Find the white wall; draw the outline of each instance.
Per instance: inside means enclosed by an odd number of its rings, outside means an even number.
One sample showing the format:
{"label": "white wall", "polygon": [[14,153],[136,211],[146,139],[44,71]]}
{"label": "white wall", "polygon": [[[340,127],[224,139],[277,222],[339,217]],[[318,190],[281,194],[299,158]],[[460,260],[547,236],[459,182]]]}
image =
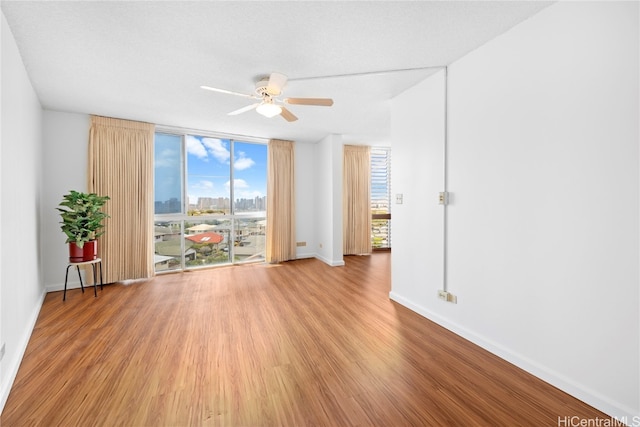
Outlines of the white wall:
{"label": "white wall", "polygon": [[[429,301],[434,299],[443,282],[444,208],[438,204],[438,193],[444,190],[444,71],[440,72],[392,100],[391,133],[393,138],[391,158],[392,170],[391,176],[392,210],[392,297],[397,300],[407,296],[413,301]],[[402,195],[402,204],[395,203],[398,195]]]}
{"label": "white wall", "polygon": [[[611,415],[620,417],[640,416],[640,365],[639,135],[638,2],[562,2],[553,5],[449,67],[449,91],[448,186],[454,197],[448,209],[448,289],[459,297],[456,305],[439,301],[430,289],[425,295],[424,282],[415,283],[415,270],[397,271],[399,265],[424,262],[420,240],[399,252],[396,243],[423,224],[415,218],[401,228],[396,223],[401,209],[394,205],[393,298]],[[403,165],[396,162],[398,156],[408,156],[407,151],[422,153],[420,146],[403,143],[393,136],[394,181]],[[431,96],[438,97],[441,90],[432,87]]]}
{"label": "white wall", "polygon": [[1,26],[1,102],[2,106],[0,202],[3,208],[0,223],[2,267],[0,271],[0,342],[6,345],[6,352],[0,364],[0,409],[4,406],[17,371],[45,294],[41,278],[40,213],[42,148],[42,109],[29,80],[16,45],[5,18],[2,13]]}
{"label": "white wall", "polygon": [[296,197],[296,242],[306,242],[306,245],[298,247],[296,253],[297,258],[307,258],[315,256],[317,245],[314,229],[314,225],[316,220],[315,190],[315,179],[316,181],[314,160],[315,152],[315,144],[296,143],[295,148],[295,175]]}
{"label": "white wall", "polygon": [[[43,252],[43,279],[45,287],[48,292],[64,289],[65,270],[68,260],[68,248],[65,243],[66,237],[61,231],[59,222],[60,218],[56,209],[63,196],[71,190],[87,191],[88,138],[90,125],[90,115],[67,113],[44,110],[43,121],[44,132],[43,137],[44,142],[43,149],[43,173],[45,178],[43,183],[42,206],[42,227],[41,240]],[[77,274],[69,274],[68,288],[80,287]]]}
{"label": "white wall", "polygon": [[333,266],[344,266],[342,242],[342,172],[343,150],[342,137],[338,135],[330,135],[314,145],[314,155],[313,162],[315,173],[315,182],[314,189],[315,195],[314,206],[316,211],[314,228],[315,238],[317,245],[315,249],[316,257],[326,263]]}

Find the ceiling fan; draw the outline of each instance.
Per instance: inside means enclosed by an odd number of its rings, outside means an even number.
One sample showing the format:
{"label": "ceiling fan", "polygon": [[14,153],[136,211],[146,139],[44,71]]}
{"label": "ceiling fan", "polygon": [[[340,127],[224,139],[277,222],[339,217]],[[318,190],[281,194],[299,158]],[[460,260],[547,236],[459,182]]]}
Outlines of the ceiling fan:
{"label": "ceiling fan", "polygon": [[202,89],[210,90],[216,92],[230,94],[258,100],[260,101],[231,112],[227,115],[237,115],[254,109],[260,114],[266,117],[273,117],[280,114],[284,119],[290,122],[296,121],[298,118],[281,104],[324,106],[329,106],[333,105],[333,100],[329,98],[285,98],[281,100],[279,98],[287,81],[287,77],[283,74],[274,72],[267,77],[260,78],[255,85],[255,90],[256,94],[247,94],[206,86],[201,86]]}

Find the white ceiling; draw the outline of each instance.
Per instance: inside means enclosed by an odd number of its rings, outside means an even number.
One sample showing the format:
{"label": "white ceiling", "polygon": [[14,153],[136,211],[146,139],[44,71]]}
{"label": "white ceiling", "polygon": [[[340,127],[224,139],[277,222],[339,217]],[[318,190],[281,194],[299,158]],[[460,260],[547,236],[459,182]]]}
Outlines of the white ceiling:
{"label": "white ceiling", "polygon": [[[144,1],[72,1],[3,1],[1,7],[16,41],[34,88],[45,109],[94,114],[231,134],[314,142],[331,133],[343,134],[344,142],[378,144],[389,139],[389,100],[434,72],[428,68],[448,65],[547,6],[550,2],[500,1],[314,1],[229,1]],[[290,123],[279,117],[268,119],[252,111],[236,116],[226,114],[252,102],[245,98],[202,90],[201,84],[244,93],[253,93],[255,78],[273,71],[290,76],[283,95],[294,97],[329,97],[334,99],[334,107],[289,106],[299,121]],[[345,75],[349,76],[306,80],[310,77]],[[412,70],[380,73],[389,70]]]}

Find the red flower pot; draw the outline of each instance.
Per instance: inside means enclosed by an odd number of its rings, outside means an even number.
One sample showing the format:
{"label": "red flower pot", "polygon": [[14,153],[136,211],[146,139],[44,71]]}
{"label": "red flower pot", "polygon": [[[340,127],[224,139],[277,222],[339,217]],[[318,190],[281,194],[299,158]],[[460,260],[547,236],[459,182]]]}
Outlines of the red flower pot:
{"label": "red flower pot", "polygon": [[69,261],[74,263],[90,261],[97,258],[97,243],[96,239],[91,241],[85,242],[82,248],[78,247],[75,242],[69,242]]}

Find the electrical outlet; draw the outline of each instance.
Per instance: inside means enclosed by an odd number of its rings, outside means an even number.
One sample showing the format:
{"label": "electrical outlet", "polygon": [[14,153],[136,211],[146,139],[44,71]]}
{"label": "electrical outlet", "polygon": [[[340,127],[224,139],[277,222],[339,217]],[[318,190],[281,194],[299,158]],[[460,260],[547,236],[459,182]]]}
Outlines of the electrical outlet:
{"label": "electrical outlet", "polygon": [[457,304],[457,297],[454,295],[446,291],[442,290],[438,290],[438,298],[444,301],[449,302],[456,304]]}

